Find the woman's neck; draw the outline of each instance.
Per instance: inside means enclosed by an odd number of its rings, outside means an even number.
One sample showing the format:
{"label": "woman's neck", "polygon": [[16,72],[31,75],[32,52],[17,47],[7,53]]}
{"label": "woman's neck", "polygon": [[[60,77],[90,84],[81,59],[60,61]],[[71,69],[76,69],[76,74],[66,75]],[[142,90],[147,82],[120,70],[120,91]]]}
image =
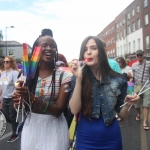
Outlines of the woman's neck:
{"label": "woman's neck", "polygon": [[54,69],[52,65],[53,64],[50,64],[40,63],[39,68],[39,77],[43,79],[48,77],[52,75],[54,70]]}
{"label": "woman's neck", "polygon": [[6,73],[7,72],[9,72],[13,69],[11,68],[5,68]]}
{"label": "woman's neck", "polygon": [[101,81],[102,79],[102,77],[100,73],[101,71],[96,67],[90,67],[91,70],[93,74],[97,79]]}

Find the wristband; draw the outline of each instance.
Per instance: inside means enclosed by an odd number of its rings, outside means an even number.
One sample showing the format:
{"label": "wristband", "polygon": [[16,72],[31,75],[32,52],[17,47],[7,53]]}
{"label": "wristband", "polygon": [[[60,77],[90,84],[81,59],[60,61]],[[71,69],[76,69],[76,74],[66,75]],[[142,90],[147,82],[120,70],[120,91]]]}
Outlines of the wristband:
{"label": "wristband", "polygon": [[44,110],[42,111],[45,112],[46,112],[48,108],[50,103],[47,101],[46,104],[46,106]]}

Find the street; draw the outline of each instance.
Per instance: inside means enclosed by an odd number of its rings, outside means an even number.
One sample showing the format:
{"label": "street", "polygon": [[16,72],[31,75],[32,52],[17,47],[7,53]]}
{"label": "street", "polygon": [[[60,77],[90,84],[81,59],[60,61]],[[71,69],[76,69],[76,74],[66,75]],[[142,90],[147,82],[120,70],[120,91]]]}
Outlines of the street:
{"label": "street", "polygon": [[[134,108],[132,108],[131,111],[130,115],[127,120],[120,122],[121,132],[122,130],[123,146],[123,150],[150,150],[150,131],[144,131],[142,123],[143,118],[141,115],[141,121],[137,122],[138,121],[135,121],[136,112]],[[13,143],[7,143],[7,141],[11,135],[11,127],[9,123],[8,126],[8,127],[6,132],[2,138],[0,138],[0,150],[20,150],[20,145],[21,135],[20,138],[18,140]],[[149,126],[150,124],[150,116],[149,118]]]}

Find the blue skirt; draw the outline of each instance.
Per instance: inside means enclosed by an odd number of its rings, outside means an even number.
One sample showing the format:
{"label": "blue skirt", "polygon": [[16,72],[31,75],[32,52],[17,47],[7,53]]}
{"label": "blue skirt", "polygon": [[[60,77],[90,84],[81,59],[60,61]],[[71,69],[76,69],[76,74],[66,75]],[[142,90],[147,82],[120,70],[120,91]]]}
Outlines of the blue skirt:
{"label": "blue skirt", "polygon": [[79,121],[77,129],[76,138],[76,149],[79,150],[122,150],[122,140],[120,128],[118,122],[116,118],[115,117],[113,121],[110,125],[106,126],[102,117],[102,114],[99,119],[93,118],[90,120],[85,117],[81,115]]}

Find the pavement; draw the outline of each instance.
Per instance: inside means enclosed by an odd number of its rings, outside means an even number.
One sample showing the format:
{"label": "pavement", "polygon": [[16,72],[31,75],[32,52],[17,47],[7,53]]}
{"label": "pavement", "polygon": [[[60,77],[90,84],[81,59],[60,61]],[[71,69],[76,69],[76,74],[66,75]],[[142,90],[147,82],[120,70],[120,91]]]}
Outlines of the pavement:
{"label": "pavement", "polygon": [[[150,129],[149,131],[145,131],[143,128],[142,122],[143,118],[143,116],[142,114],[141,119],[139,122],[135,121],[136,112],[134,108],[135,107],[133,107],[130,112],[130,114],[128,118],[124,121],[122,121],[119,123],[121,128],[123,144],[123,150],[150,150]],[[8,124],[7,130],[3,137],[0,138],[0,150],[20,150],[21,135],[19,135],[20,137],[19,139],[12,143],[7,143],[7,141],[11,135],[11,126],[12,125]],[[70,130],[71,136],[73,133],[73,126]],[[149,126],[150,124],[150,115],[149,117]]]}

